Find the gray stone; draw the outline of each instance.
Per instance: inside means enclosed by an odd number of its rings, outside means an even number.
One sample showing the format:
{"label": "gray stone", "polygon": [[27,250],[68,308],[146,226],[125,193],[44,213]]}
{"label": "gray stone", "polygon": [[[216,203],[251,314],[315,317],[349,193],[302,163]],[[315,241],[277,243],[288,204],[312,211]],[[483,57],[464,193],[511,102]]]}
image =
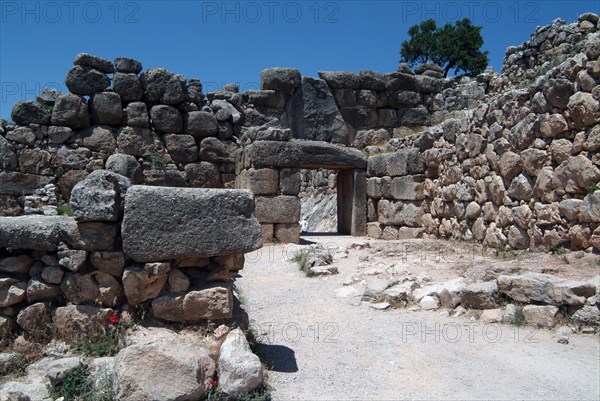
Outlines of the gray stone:
{"label": "gray stone", "polygon": [[84,339],[92,339],[96,338],[104,332],[109,323],[109,319],[113,312],[111,309],[100,308],[88,305],[67,305],[69,306],[59,307],[53,313],[53,320],[58,337],[72,344],[76,344]]}
{"label": "gray stone", "polygon": [[71,93],[76,95],[87,96],[91,95],[96,92],[100,92],[110,86],[110,79],[103,73],[93,68],[86,66],[82,66],[76,65],[69,70],[65,79],[65,83]]}
{"label": "gray stone", "polygon": [[300,219],[300,200],[295,196],[284,196],[268,197],[260,196],[255,198],[256,206],[256,217],[260,223],[297,223]]}
{"label": "gray stone", "polygon": [[282,119],[282,125],[291,129],[294,138],[340,143],[349,145],[351,140],[349,130],[338,108],[332,93],[325,81],[304,76],[301,81],[301,85],[290,98],[286,105],[286,111]]}
{"label": "gray stone", "polygon": [[189,182],[192,187],[203,188],[222,188],[223,184],[221,180],[221,174],[217,166],[209,162],[202,162],[198,163],[193,163],[185,165],[185,171],[187,175]]}
{"label": "gray stone", "polygon": [[95,252],[90,255],[90,261],[93,266],[100,271],[107,273],[115,277],[121,278],[125,264],[125,256],[123,252],[117,251],[103,251],[101,252]]}
{"label": "gray stone", "polygon": [[77,225],[72,217],[64,216],[47,216],[31,215],[29,216],[5,217],[0,217],[0,247],[19,249],[28,249],[54,251],[61,242],[69,244],[76,244],[79,235]]}
{"label": "gray stone", "polygon": [[600,190],[596,190],[596,191],[585,196],[583,200],[579,206],[579,221],[586,222],[593,222],[597,223],[600,222]]}
{"label": "gray stone", "polygon": [[13,130],[6,133],[6,139],[20,144],[29,145],[33,145],[36,140],[36,136],[33,131],[28,127],[18,127]]}
{"label": "gray stone", "polygon": [[0,272],[15,274],[21,274],[28,273],[30,268],[33,263],[33,259],[26,255],[22,255],[18,256],[14,256],[4,257],[0,259]]}
{"label": "gray stone", "polygon": [[117,142],[114,134],[111,128],[106,126],[92,126],[77,133],[73,138],[73,142],[78,144],[78,145],[97,152],[103,152],[106,154],[112,153],[117,146]]}
{"label": "gray stone", "polygon": [[57,89],[53,89],[45,88],[36,96],[36,101],[42,104],[49,106],[53,106],[58,98],[58,97],[64,93]]}
{"label": "gray stone", "polygon": [[552,184],[556,189],[560,188],[569,193],[580,193],[585,191],[590,186],[600,181],[600,170],[587,158],[581,154],[574,157],[570,157],[559,166],[556,169],[552,180]]}
{"label": "gray stone", "polygon": [[114,395],[116,400],[151,400],[174,401],[190,401],[202,399],[210,387],[215,367],[208,350],[195,344],[190,344],[171,337],[157,338],[151,342],[135,344],[122,349],[115,358],[114,379]]}
{"label": "gray stone", "polygon": [[422,218],[424,213],[422,208],[416,203],[395,201],[391,201],[386,199],[380,199],[377,207],[378,215],[378,222],[387,225],[397,225],[413,227],[420,227],[422,223]]}
{"label": "gray stone", "polygon": [[106,169],[122,176],[129,178],[132,184],[141,184],[143,178],[142,169],[135,157],[127,154],[114,154],[109,157],[106,162]]}
{"label": "gray stone", "polygon": [[151,108],[150,112],[151,122],[154,129],[161,132],[168,133],[181,133],[183,130],[183,119],[181,113],[176,108],[165,105],[156,105]]}
{"label": "gray stone", "polygon": [[268,109],[281,109],[285,107],[286,103],[286,96],[281,93],[277,92],[273,90],[251,90],[246,92],[245,92],[244,96],[248,98],[248,103],[252,105],[257,108]]}
{"label": "gray stone", "polygon": [[114,74],[113,79],[113,89],[116,94],[120,95],[121,100],[125,103],[142,100],[144,94],[141,82],[139,78],[136,74],[126,73],[121,73],[119,72]]}
{"label": "gray stone", "polygon": [[296,168],[283,168],[279,170],[279,185],[281,194],[286,195],[298,195],[300,191],[301,185],[300,173],[300,169]]}
{"label": "gray stone", "polygon": [[59,266],[45,266],[42,271],[41,276],[44,281],[50,284],[60,284],[64,275],[64,270]]}
{"label": "gray stone", "polygon": [[150,267],[148,268],[135,266],[126,268],[122,278],[125,295],[129,303],[136,305],[150,299],[154,299],[160,294],[168,279],[168,270],[165,272],[155,271]]}
{"label": "gray stone", "polygon": [[85,263],[87,258],[87,252],[83,250],[64,250],[57,253],[59,260],[59,265],[62,266],[71,271],[77,271],[81,269]]}
{"label": "gray stone", "polygon": [[70,201],[75,217],[78,221],[118,221],[122,215],[123,201],[126,191],[132,185],[128,178],[107,170],[96,170],[75,186],[72,191]]}
{"label": "gray stone", "polygon": [[385,82],[384,78],[382,74],[378,72],[370,70],[361,70],[359,73],[359,88],[362,89],[377,91],[381,91],[385,90]]}
{"label": "gray stone", "polygon": [[144,91],[145,100],[151,104],[160,103],[168,105],[175,105],[184,101],[186,97],[186,91],[184,86],[177,76],[165,69],[159,68],[146,69],[148,70],[141,74],[141,80]]}
{"label": "gray stone", "polygon": [[261,385],[263,381],[262,365],[258,357],[253,354],[243,332],[238,328],[229,333],[221,346],[218,360],[219,382],[219,388],[231,397],[237,397],[247,393],[255,389]]}
{"label": "gray stone", "polygon": [[392,180],[391,187],[391,193],[393,198],[397,200],[407,200],[412,201],[425,199],[424,186],[423,184],[424,176],[406,176],[404,177],[396,177]]}
{"label": "gray stone", "polygon": [[237,178],[236,187],[242,189],[249,189],[256,195],[277,195],[279,191],[279,172],[275,169],[257,169],[251,168],[251,169],[242,171],[242,172]]}
{"label": "gray stone", "polygon": [[117,143],[119,151],[135,156],[160,155],[164,150],[164,145],[156,133],[149,129],[137,127],[128,127],[128,126],[120,129],[117,134]]}
{"label": "gray stone", "polygon": [[18,161],[14,146],[1,135],[0,136],[0,169],[6,171],[16,171],[18,168]]}
{"label": "gray stone", "polygon": [[54,126],[50,126],[48,129],[48,139],[49,143],[54,144],[59,144],[63,143],[73,136],[73,131],[70,127]]}
{"label": "gray stone", "polygon": [[133,102],[128,104],[125,110],[125,119],[127,126],[146,128],[150,128],[150,121],[148,112],[146,104],[143,102]]}
{"label": "gray stone", "polygon": [[300,73],[297,69],[289,68],[269,68],[261,71],[260,79],[261,89],[274,90],[286,94],[290,94],[300,85],[301,79]]}
{"label": "gray stone", "polygon": [[204,111],[193,111],[184,115],[184,119],[183,132],[191,135],[197,138],[202,138],[216,136],[218,132],[218,124],[216,116],[212,113]]}
{"label": "gray stone", "polygon": [[13,107],[11,114],[11,119],[17,124],[25,126],[31,124],[49,124],[52,109],[40,103],[32,101],[18,101]]}
{"label": "gray stone", "polygon": [[574,94],[574,85],[567,80],[561,79],[551,79],[546,82],[544,87],[543,92],[547,100],[555,107],[563,109],[566,109],[568,105],[570,96]]}
{"label": "gray stone", "polygon": [[196,161],[199,155],[197,146],[194,137],[190,135],[173,134],[169,134],[164,136],[165,147],[175,162],[186,163],[190,163]]}
{"label": "gray stone", "polygon": [[90,124],[90,116],[88,111],[88,107],[81,97],[73,94],[64,94],[58,98],[54,106],[51,119],[52,125],[61,126],[66,126],[76,130],[87,128]]}
{"label": "gray stone", "polygon": [[520,175],[514,178],[511,183],[508,189],[508,194],[512,199],[521,200],[530,200],[533,195],[533,183],[529,177],[524,174],[520,174]]}
{"label": "gray stone", "polygon": [[18,282],[15,280],[10,280],[15,282],[11,283],[9,280],[7,283],[5,279],[0,282],[0,308],[2,308],[16,304],[24,300],[26,296],[27,283],[22,281]]}
{"label": "gray stone", "polygon": [[[139,262],[153,261],[196,256],[210,256],[225,255],[237,252],[249,252],[261,246],[260,225],[252,213],[254,204],[250,191],[236,190],[174,188],[155,188],[140,186],[132,186],[127,192],[125,203],[125,214],[122,227],[123,249],[128,256]],[[195,241],[184,240],[195,237]],[[210,237],[204,234],[211,232]]]}
{"label": "gray stone", "polygon": [[233,163],[235,160],[235,153],[239,147],[233,142],[225,142],[213,137],[209,137],[202,140],[200,144],[200,160],[216,163]]}
{"label": "gray stone", "polygon": [[152,311],[154,316],[163,320],[179,322],[194,322],[202,320],[212,320],[227,319],[231,318],[233,309],[233,298],[230,285],[221,283],[212,283],[199,288],[194,288],[185,294],[171,294],[162,296],[152,301]]}
{"label": "gray stone", "polygon": [[103,58],[96,56],[84,53],[78,53],[73,62],[74,65],[78,65],[93,68],[105,73],[115,73],[115,67],[112,62]]}
{"label": "gray stone", "polygon": [[496,307],[495,295],[498,289],[498,287],[495,281],[476,283],[464,287],[462,298],[462,304],[464,307],[478,309],[492,309]]}
{"label": "gray stone", "polygon": [[21,310],[17,317],[17,323],[32,339],[43,339],[43,337],[49,334],[50,328],[50,319],[48,307],[43,303],[36,303]]}
{"label": "gray stone", "polygon": [[371,156],[368,160],[367,172],[370,177],[374,177],[391,176],[391,177],[422,173],[425,171],[423,161],[420,152],[418,148],[408,148],[392,153]]}
{"label": "gray stone", "polygon": [[531,305],[527,305],[523,307],[523,314],[526,322],[530,325],[537,327],[550,328],[554,327],[557,321],[559,314],[559,309],[555,306],[545,306]]}
{"label": "gray stone", "polygon": [[532,302],[540,302],[552,305],[584,305],[586,298],[596,295],[596,286],[589,283],[569,280],[545,274],[537,273],[524,273],[526,274],[515,276],[501,276],[497,279],[499,291],[514,299],[515,301],[527,303]]}
{"label": "gray stone", "polygon": [[300,148],[296,142],[261,141],[257,141],[245,147],[244,152],[245,166],[262,167],[299,167],[301,159],[301,152]]}
{"label": "gray stone", "polygon": [[568,107],[570,114],[576,128],[582,128],[596,124],[600,122],[600,102],[589,93],[577,92],[569,98]]}
{"label": "gray stone", "polygon": [[54,179],[50,176],[43,176],[31,174],[24,174],[17,172],[8,172],[0,171],[0,193],[5,194],[18,195],[20,196],[32,194],[38,189],[43,187],[48,184]]}
{"label": "gray stone", "polygon": [[319,71],[318,74],[320,78],[326,81],[329,86],[335,89],[343,89],[348,88],[355,89],[359,89],[360,85],[360,81],[359,74],[351,72],[339,71]]}
{"label": "gray stone", "polygon": [[117,57],[114,61],[114,67],[117,72],[139,74],[142,70],[142,64],[138,61],[134,59],[125,57]]}
{"label": "gray stone", "polygon": [[335,169],[340,167],[345,168],[366,169],[366,155],[357,149],[314,141],[297,141],[296,143],[300,151],[300,167],[305,168],[322,168]]}

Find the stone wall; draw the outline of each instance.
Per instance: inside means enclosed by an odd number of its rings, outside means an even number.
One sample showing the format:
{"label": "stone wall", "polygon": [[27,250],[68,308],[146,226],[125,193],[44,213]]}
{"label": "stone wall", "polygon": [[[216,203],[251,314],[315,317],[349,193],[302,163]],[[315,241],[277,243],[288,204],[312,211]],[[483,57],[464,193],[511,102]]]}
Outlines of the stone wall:
{"label": "stone wall", "polygon": [[[458,118],[450,119],[419,134],[389,142],[379,150],[388,153],[371,156],[368,160],[368,228],[370,237],[391,239],[422,235],[478,241],[490,246],[537,251],[558,250],[561,246],[573,249],[600,249],[600,160],[598,153],[600,146],[600,39],[597,15],[585,15],[576,23],[569,25],[554,25],[538,29],[532,40],[518,47],[533,58],[525,68],[534,68],[539,65],[547,66],[546,58],[535,59],[536,51],[541,51],[557,41],[575,42],[577,54],[561,53],[564,61],[537,78],[533,84],[520,88],[498,84],[518,76],[520,62],[514,60],[513,49],[509,48],[506,69],[508,75],[492,76],[493,88],[475,109],[463,111]],[[540,42],[534,38],[553,32],[548,39]],[[582,38],[583,42],[576,42],[574,38]]]}
{"label": "stone wall", "polygon": [[233,314],[232,279],[244,266],[244,254],[261,247],[260,225],[254,216],[254,201],[251,193],[243,190],[160,187],[132,185],[128,178],[106,170],[96,170],[73,188],[70,202],[75,217],[32,215],[0,218],[0,332],[6,336],[17,324],[27,333],[42,326],[30,323],[33,315],[48,322],[52,318],[61,336],[74,331],[63,326],[75,323],[58,321],[69,305],[88,305],[80,311],[98,316],[102,324],[116,310],[147,309],[150,316],[168,321],[181,322],[231,319]]}

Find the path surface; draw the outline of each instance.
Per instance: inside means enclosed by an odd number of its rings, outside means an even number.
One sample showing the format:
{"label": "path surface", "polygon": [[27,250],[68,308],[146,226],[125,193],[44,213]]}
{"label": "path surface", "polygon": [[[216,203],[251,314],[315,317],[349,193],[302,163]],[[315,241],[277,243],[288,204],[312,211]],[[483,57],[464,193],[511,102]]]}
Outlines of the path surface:
{"label": "path surface", "polygon": [[[349,257],[335,262],[341,272],[336,276],[307,278],[286,256],[292,257],[295,249],[293,245],[270,245],[247,256],[245,268],[237,285],[255,333],[262,344],[262,350],[272,365],[268,378],[275,400],[382,400],[415,399],[472,400],[477,399],[600,400],[600,344],[598,335],[571,335],[569,345],[558,344],[555,332],[504,325],[488,325],[462,317],[449,317],[441,311],[425,312],[406,309],[376,310],[358,297],[336,297],[335,290],[341,288],[348,275],[357,272],[360,257],[364,251],[349,250]],[[349,237],[309,237],[311,241],[335,244],[342,248],[357,239]]]}

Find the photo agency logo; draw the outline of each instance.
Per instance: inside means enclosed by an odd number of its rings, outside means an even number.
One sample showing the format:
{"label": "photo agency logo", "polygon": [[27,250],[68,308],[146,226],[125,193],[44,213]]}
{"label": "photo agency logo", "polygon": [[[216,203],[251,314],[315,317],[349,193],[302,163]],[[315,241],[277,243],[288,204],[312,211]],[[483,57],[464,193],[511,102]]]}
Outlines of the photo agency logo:
{"label": "photo agency logo", "polygon": [[39,95],[43,92],[68,92],[67,88],[62,83],[56,82],[26,82],[4,81],[0,83],[0,103],[4,104],[9,102],[35,99]]}
{"label": "photo agency logo", "polygon": [[79,22],[92,23],[109,22],[127,24],[139,23],[139,2],[125,1],[57,1],[1,1],[0,6],[1,19],[2,23],[10,23],[17,22],[25,24],[30,23],[75,23]]}
{"label": "photo agency logo", "polygon": [[400,323],[398,328],[401,338],[401,343],[410,343],[418,342],[425,343],[429,342],[440,343],[456,343],[460,342],[473,343],[482,342],[491,344],[500,342],[527,343],[534,344],[539,342],[538,334],[539,330],[533,327],[522,327],[489,323],[466,321],[468,322],[453,322],[449,323],[429,322],[408,322]]}
{"label": "photo agency logo", "polygon": [[402,22],[405,23],[417,20],[424,21],[428,19],[433,19],[439,21],[454,22],[466,18],[476,22],[495,23],[506,22],[536,24],[539,23],[538,17],[540,9],[540,2],[530,1],[465,1],[461,2],[451,1],[402,1]]}
{"label": "photo agency logo", "polygon": [[339,22],[340,6],[338,2],[323,2],[319,1],[305,2],[286,1],[282,2],[276,1],[265,1],[261,2],[249,1],[203,1],[201,6],[202,22],[241,23],[298,23],[302,21],[308,21],[318,24],[331,24]]}
{"label": "photo agency logo", "polygon": [[255,91],[260,90],[260,83],[255,81],[247,82],[233,82],[229,81],[225,82],[211,81],[203,81],[202,84],[203,93],[208,94],[213,92],[224,91],[231,91],[241,93],[239,94],[249,91]]}
{"label": "photo agency logo", "polygon": [[340,342],[339,336],[340,328],[339,324],[335,322],[316,322],[307,324],[305,323],[301,324],[296,322],[258,322],[251,319],[250,325],[257,341],[260,343],[269,345],[276,344],[295,344],[302,341],[316,343],[336,344]]}

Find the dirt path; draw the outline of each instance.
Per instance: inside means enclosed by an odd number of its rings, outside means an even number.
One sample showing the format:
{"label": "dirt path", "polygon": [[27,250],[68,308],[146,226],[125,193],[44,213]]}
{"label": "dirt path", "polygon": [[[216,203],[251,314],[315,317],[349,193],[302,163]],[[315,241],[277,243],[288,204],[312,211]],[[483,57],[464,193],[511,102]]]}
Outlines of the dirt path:
{"label": "dirt path", "polygon": [[[448,317],[445,311],[424,312],[405,309],[376,310],[356,296],[339,297],[336,292],[360,266],[359,258],[365,259],[366,251],[349,250],[348,257],[334,261],[341,274],[325,277],[306,277],[294,263],[285,260],[285,256],[291,257],[297,248],[291,245],[270,245],[246,257],[246,266],[237,284],[254,331],[263,345],[262,350],[273,366],[268,374],[275,400],[373,400],[418,399],[468,400],[479,399],[582,399],[596,400],[600,399],[600,344],[598,335],[571,335],[569,345],[559,344],[555,332],[497,324],[488,325],[462,317]],[[335,244],[340,250],[358,239],[350,237],[309,237],[311,241]]]}

